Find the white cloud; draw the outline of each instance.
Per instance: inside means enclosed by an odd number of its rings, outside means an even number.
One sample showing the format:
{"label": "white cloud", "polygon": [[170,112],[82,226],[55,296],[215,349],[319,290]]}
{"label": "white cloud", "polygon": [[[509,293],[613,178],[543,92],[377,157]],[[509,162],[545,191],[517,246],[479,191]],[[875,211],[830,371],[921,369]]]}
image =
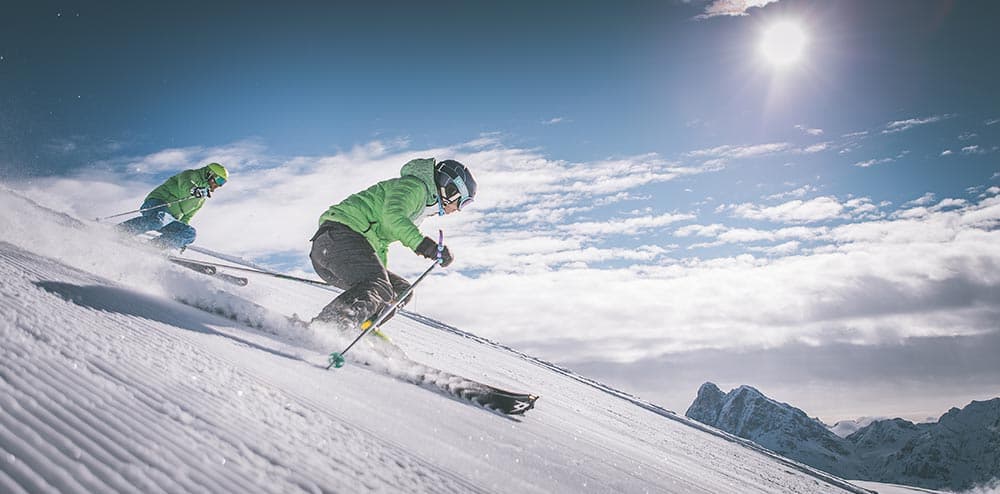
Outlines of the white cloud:
{"label": "white cloud", "polygon": [[801,198],[812,192],[814,192],[818,189],[810,185],[806,185],[790,191],[771,195],[764,198],[767,200],[775,200],[784,199],[790,197],[797,197]]}
{"label": "white cloud", "polygon": [[551,125],[568,122],[568,120],[563,117],[555,117],[548,120],[547,120],[540,122],[544,125]]}
{"label": "white cloud", "polygon": [[[481,150],[498,148],[502,146],[502,142],[503,134],[496,132],[489,133],[481,133],[478,138],[455,147],[458,149]],[[402,140],[399,146],[394,146],[390,148],[399,150],[404,149],[409,145],[408,141]]]}
{"label": "white cloud", "polygon": [[712,148],[697,150],[684,153],[685,156],[696,158],[737,159],[742,159],[769,155],[789,150],[792,146],[788,143],[770,143],[764,144],[742,146],[724,145]]}
{"label": "white cloud", "polygon": [[[820,254],[787,256],[770,261],[746,256],[701,261],[696,259],[660,266],[646,266],[634,274],[616,270],[608,272],[581,271],[545,273],[541,280],[515,279],[511,283],[548,290],[558,286],[601,286],[603,296],[592,294],[581,304],[591,327],[605,319],[626,348],[616,347],[615,352],[632,357],[695,348],[739,348],[747,345],[768,347],[805,339],[815,342],[850,341],[859,344],[892,341],[916,335],[974,334],[994,325],[987,299],[978,295],[961,301],[947,295],[959,279],[995,286],[1000,283],[1000,270],[988,269],[984,274],[975,259],[985,255],[997,266],[1000,255],[992,246],[1000,233],[965,228],[956,219],[966,212],[934,213],[921,219],[873,222],[827,230],[827,235],[839,242],[839,246]],[[501,307],[519,307],[525,317],[514,316],[518,325],[534,327],[532,315],[546,310],[544,300],[533,301],[530,294],[502,300]],[[578,335],[577,339],[592,342],[589,351],[578,349],[574,358],[601,358],[603,338]],[[802,246],[788,239],[773,247],[760,247],[770,254],[789,255]],[[629,324],[619,324],[623,308],[628,306]],[[566,326],[567,311],[550,322]],[[493,285],[487,293],[512,293]],[[1000,219],[1000,212],[993,211],[986,216]],[[630,347],[624,341],[640,342]]]}
{"label": "white cloud", "polygon": [[903,207],[919,206],[923,206],[927,205],[931,203],[935,200],[935,193],[927,192],[919,198],[909,201],[903,204]]}
{"label": "white cloud", "polygon": [[969,145],[971,146],[966,146],[961,149],[962,154],[983,154],[986,152],[981,149],[979,145]]}
{"label": "white cloud", "polygon": [[934,211],[942,211],[947,209],[951,209],[963,207],[969,203],[966,200],[962,199],[946,198],[941,201],[931,209]]}
{"label": "white cloud", "polygon": [[776,256],[787,256],[798,252],[801,246],[801,243],[797,241],[789,241],[778,245],[766,247],[752,247],[748,248],[749,251],[763,253],[761,254]]}
{"label": "white cloud", "polygon": [[824,151],[828,149],[832,146],[832,142],[823,142],[808,146],[801,151],[806,154],[811,154]]}
{"label": "white cloud", "polygon": [[771,3],[777,2],[779,0],[715,0],[707,6],[703,14],[695,17],[699,19],[705,19],[718,16],[743,16],[748,15],[749,8],[761,8]]}
{"label": "white cloud", "polygon": [[886,215],[879,209],[888,205],[887,202],[877,205],[872,202],[870,198],[864,197],[862,198],[856,198],[847,200],[844,204],[845,208],[848,210],[851,217],[857,219],[880,219]]}
{"label": "white cloud", "polygon": [[816,136],[822,135],[825,132],[821,129],[817,128],[810,128],[806,126],[802,125],[795,125],[794,127],[799,130],[800,130],[809,135]]}
{"label": "white cloud", "polygon": [[995,124],[1000,123],[1000,119],[989,119],[984,122],[984,124],[987,126],[991,126]]}
{"label": "white cloud", "polygon": [[724,145],[713,148],[691,151],[685,154],[691,157],[711,157],[737,159],[768,155],[787,150],[791,147],[788,143],[769,143],[756,145],[740,146]]}
{"label": "white cloud", "polygon": [[686,225],[675,230],[674,235],[678,237],[701,236],[716,236],[720,233],[727,230],[727,227],[720,224],[713,224],[711,225]]}
{"label": "white cloud", "polygon": [[722,244],[745,244],[759,242],[777,242],[791,239],[805,241],[821,240],[827,233],[829,228],[823,227],[786,227],[773,230],[767,230],[748,228],[732,228],[717,235],[717,241]]}
{"label": "white cloud", "polygon": [[843,215],[845,208],[835,197],[823,196],[806,201],[800,200],[794,200],[775,206],[763,206],[747,203],[730,205],[728,208],[735,216],[753,220],[783,223],[808,223],[828,220],[838,218]]}
{"label": "white cloud", "polygon": [[949,149],[948,149],[941,152],[940,156],[949,156],[953,154],[953,153],[954,152]]}
{"label": "white cloud", "polygon": [[854,163],[853,166],[865,168],[881,164],[889,163],[895,160],[892,158],[883,158],[881,159],[873,159]]}
{"label": "white cloud", "polygon": [[868,135],[870,133],[867,131],[856,131],[858,132],[853,132],[841,135],[845,138],[859,137],[863,137]]}
{"label": "white cloud", "polygon": [[557,229],[576,235],[597,236],[616,234],[631,234],[640,233],[650,229],[661,228],[676,222],[694,219],[695,215],[687,214],[665,214],[657,216],[649,216],[621,219],[617,218],[602,222],[586,222],[570,223],[558,226]]}
{"label": "white cloud", "polygon": [[887,134],[902,132],[914,128],[914,127],[936,122],[955,116],[953,115],[947,114],[945,115],[938,115],[921,118],[912,118],[904,120],[895,121],[888,123],[882,133]]}

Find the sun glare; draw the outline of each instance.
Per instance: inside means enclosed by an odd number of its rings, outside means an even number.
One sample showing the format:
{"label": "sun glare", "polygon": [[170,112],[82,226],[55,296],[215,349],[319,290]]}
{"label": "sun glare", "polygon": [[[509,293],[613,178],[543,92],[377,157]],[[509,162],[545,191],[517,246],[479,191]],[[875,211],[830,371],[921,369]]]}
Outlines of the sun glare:
{"label": "sun glare", "polygon": [[771,25],[764,32],[759,45],[761,55],[770,63],[779,67],[789,66],[801,59],[807,42],[807,38],[802,28],[794,22],[785,21]]}

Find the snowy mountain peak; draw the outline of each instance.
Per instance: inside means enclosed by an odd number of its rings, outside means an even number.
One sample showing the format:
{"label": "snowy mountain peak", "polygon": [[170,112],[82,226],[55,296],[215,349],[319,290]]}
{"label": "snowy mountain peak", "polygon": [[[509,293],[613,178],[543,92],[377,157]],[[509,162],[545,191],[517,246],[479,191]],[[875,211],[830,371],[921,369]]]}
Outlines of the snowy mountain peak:
{"label": "snowy mountain peak", "polygon": [[755,442],[778,453],[841,476],[852,477],[858,470],[858,466],[850,461],[851,449],[845,441],[831,432],[817,420],[809,418],[804,412],[790,405],[772,400],[753,387],[742,385],[723,395],[714,384],[700,387],[702,391],[688,410],[686,416]]}
{"label": "snowy mountain peak", "polygon": [[830,428],[832,432],[838,436],[844,438],[871,424],[876,421],[889,419],[886,417],[862,417],[854,420],[842,420],[837,422]]}
{"label": "snowy mountain peak", "polygon": [[964,408],[952,408],[939,419],[938,423],[943,426],[953,430],[962,429],[970,427],[977,427],[984,423],[990,428],[997,429],[1000,425],[1000,398],[983,401],[973,401]]}
{"label": "snowy mountain peak", "polygon": [[696,400],[687,411],[685,415],[688,417],[703,423],[711,425],[715,424],[723,406],[726,395],[713,383],[706,382],[699,388]]}
{"label": "snowy mountain peak", "polygon": [[984,401],[974,401],[964,408],[953,408],[943,415],[937,423],[916,424],[900,418],[873,421],[844,438],[833,433],[818,420],[810,418],[802,411],[790,405],[771,400],[752,387],[743,385],[724,394],[712,382],[701,385],[697,398],[686,413],[688,417],[755,442],[778,453],[845,478],[855,478],[932,488],[966,489],[991,480],[1000,474],[1000,398]]}

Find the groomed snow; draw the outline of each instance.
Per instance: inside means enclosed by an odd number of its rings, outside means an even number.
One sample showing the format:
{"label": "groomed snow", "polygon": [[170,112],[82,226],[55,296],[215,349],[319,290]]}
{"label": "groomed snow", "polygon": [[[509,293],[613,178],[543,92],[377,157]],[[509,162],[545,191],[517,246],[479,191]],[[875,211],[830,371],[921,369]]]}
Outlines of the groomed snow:
{"label": "groomed snow", "polygon": [[[120,242],[105,226],[78,221],[35,204],[14,191],[0,187],[0,353],[0,492],[436,492],[617,492],[630,493],[787,492],[808,493],[865,492],[858,487],[789,461],[570,372],[417,316],[398,316],[385,329],[410,358],[386,359],[362,344],[344,369],[324,371],[325,353],[341,348],[347,341],[330,334],[314,334],[286,322],[286,315],[312,316],[335,295],[326,288],[250,274],[250,286],[236,287],[173,265],[146,249]],[[520,418],[505,417],[437,391],[439,377],[421,364],[498,386],[542,395],[535,408]],[[240,322],[195,308],[191,305],[238,317]]]}

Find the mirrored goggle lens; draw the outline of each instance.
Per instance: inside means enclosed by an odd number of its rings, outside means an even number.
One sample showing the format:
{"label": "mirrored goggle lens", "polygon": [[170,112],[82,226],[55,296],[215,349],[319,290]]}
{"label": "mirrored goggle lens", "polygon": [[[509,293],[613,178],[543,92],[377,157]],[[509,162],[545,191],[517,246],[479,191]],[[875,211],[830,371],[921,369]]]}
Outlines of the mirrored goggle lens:
{"label": "mirrored goggle lens", "polygon": [[462,197],[461,193],[455,185],[454,183],[450,183],[446,186],[439,189],[441,200],[443,205],[447,205],[458,200]]}
{"label": "mirrored goggle lens", "polygon": [[218,176],[215,176],[214,179],[216,185],[220,187],[226,183],[226,179],[222,177]]}
{"label": "mirrored goggle lens", "polygon": [[465,207],[470,204],[474,201],[474,198],[470,197],[466,198],[462,198],[459,202],[458,207],[459,210],[461,210]]}

